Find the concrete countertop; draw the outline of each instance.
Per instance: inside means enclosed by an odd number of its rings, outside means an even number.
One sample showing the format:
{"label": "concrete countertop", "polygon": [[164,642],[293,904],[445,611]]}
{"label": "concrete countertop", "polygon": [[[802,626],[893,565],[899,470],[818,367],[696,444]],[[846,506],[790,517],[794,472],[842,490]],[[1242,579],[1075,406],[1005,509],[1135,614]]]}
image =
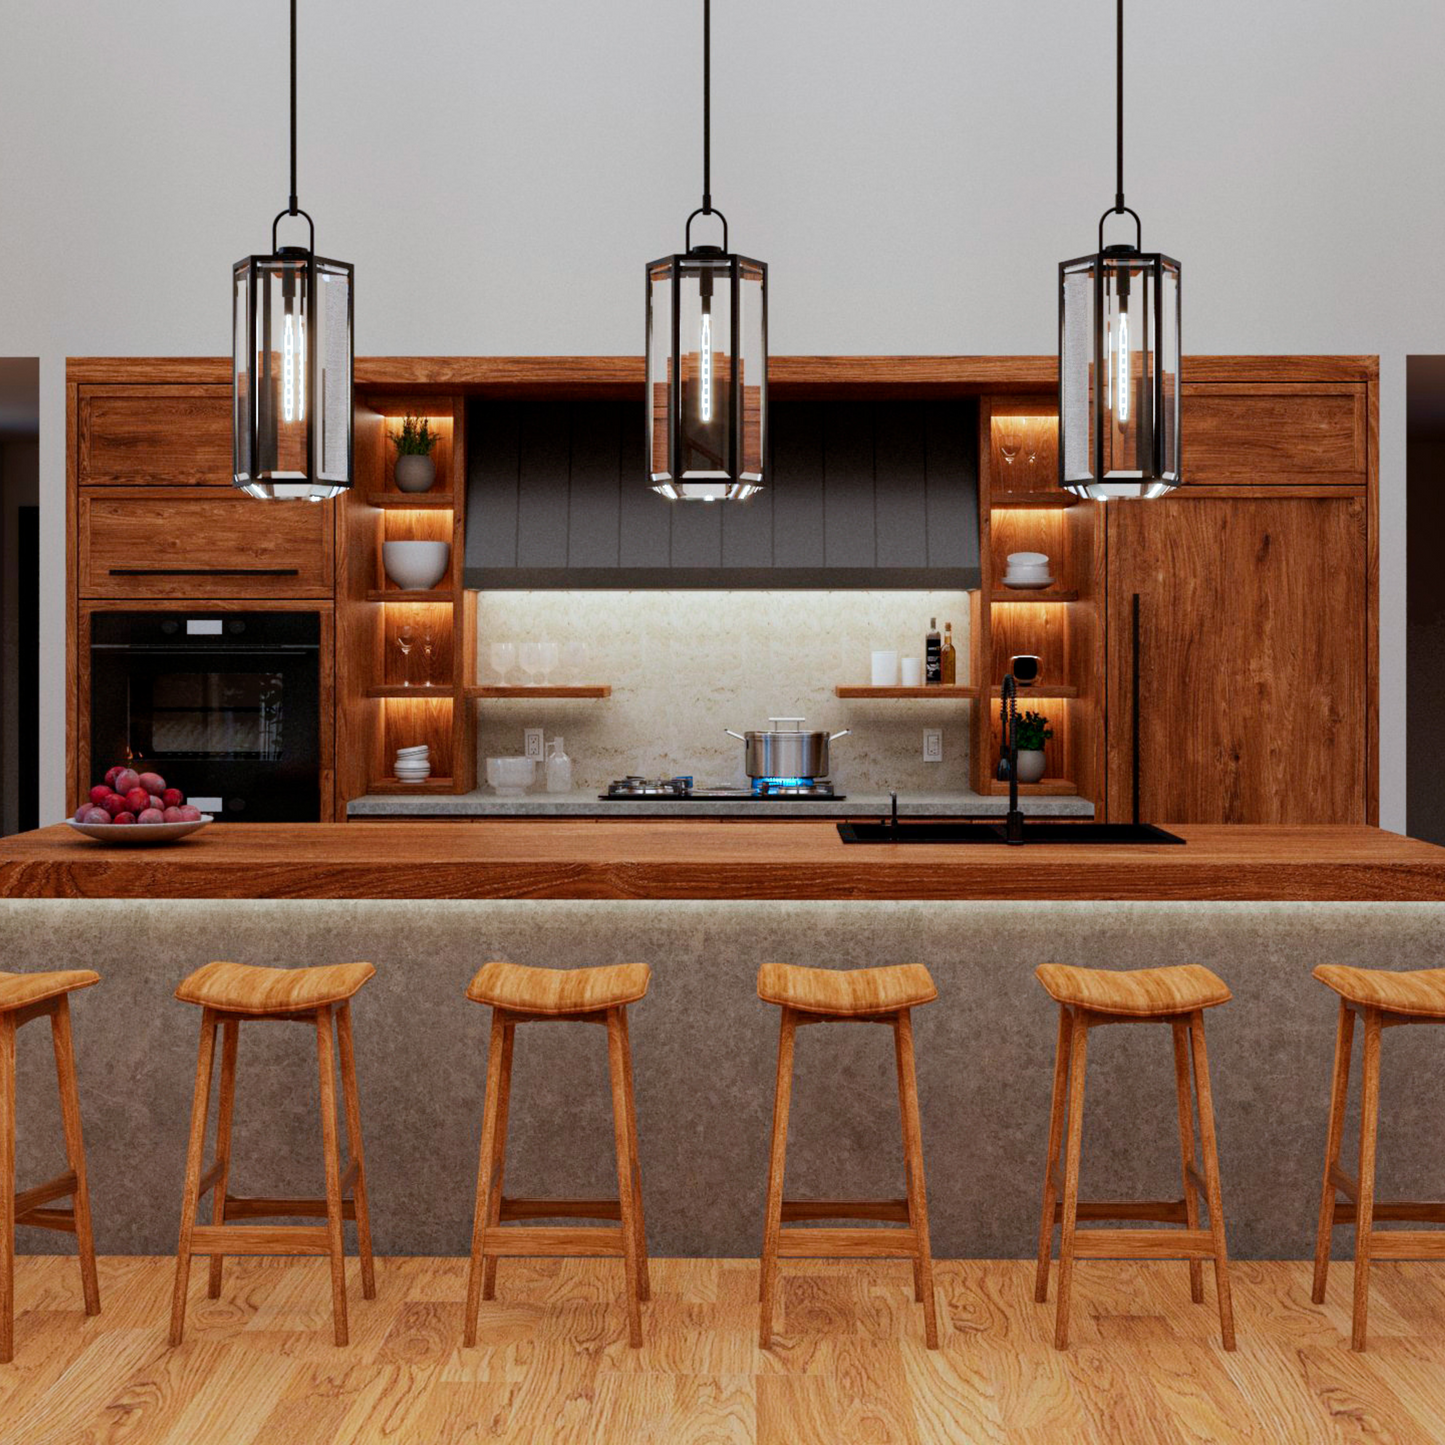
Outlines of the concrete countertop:
{"label": "concrete countertop", "polygon": [[[347,810],[350,817],[513,817],[646,816],[689,817],[741,816],[754,817],[849,817],[888,812],[891,802],[885,793],[850,793],[843,799],[787,801],[698,801],[638,799],[602,801],[594,790],[555,794],[535,791],[518,798],[499,797],[487,786],[462,794],[370,795],[350,800]],[[1007,811],[1007,797],[982,795],[970,790],[899,794],[900,817],[1000,817]],[[1076,796],[1032,796],[1020,798],[1021,811],[1030,816],[1093,817],[1092,803]]]}

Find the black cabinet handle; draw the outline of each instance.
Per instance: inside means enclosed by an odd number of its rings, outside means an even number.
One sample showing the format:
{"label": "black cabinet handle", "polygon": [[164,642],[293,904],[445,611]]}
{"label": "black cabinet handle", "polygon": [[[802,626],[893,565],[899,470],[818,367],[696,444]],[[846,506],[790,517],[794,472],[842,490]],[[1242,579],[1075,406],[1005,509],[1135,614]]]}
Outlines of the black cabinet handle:
{"label": "black cabinet handle", "polygon": [[223,576],[255,576],[290,577],[299,576],[299,569],[294,567],[288,568],[241,567],[223,568],[163,568],[113,567],[108,570],[110,576],[149,577]]}

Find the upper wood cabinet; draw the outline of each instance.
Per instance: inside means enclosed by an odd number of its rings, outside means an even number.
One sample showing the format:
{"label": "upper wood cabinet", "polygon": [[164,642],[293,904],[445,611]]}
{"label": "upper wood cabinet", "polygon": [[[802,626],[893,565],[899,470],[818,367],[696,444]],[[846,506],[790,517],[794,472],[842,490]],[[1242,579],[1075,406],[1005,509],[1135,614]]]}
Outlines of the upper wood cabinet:
{"label": "upper wood cabinet", "polygon": [[82,492],[78,501],[79,595],[92,598],[331,598],[333,590],[333,527],[330,507],[299,502],[260,502],[228,489],[224,496],[179,489],[112,489]]}
{"label": "upper wood cabinet", "polygon": [[1367,393],[1361,383],[1185,383],[1182,392],[1183,462],[1186,485],[1364,485],[1368,454]]}
{"label": "upper wood cabinet", "polygon": [[81,486],[212,486],[229,488],[232,484],[231,388],[205,385],[129,386],[82,387],[77,402],[77,480]]}

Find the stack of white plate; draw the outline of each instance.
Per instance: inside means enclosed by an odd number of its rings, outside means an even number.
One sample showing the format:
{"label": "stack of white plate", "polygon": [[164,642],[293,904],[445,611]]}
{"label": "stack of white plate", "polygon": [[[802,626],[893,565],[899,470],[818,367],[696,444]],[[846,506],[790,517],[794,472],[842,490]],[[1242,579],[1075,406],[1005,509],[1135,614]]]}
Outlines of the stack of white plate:
{"label": "stack of white plate", "polygon": [[431,768],[428,744],[397,749],[395,765],[395,774],[398,780],[405,782],[420,782],[430,776]]}
{"label": "stack of white plate", "polygon": [[1022,589],[1045,588],[1054,581],[1049,572],[1049,559],[1047,554],[1035,552],[1016,552],[1008,555],[1008,565],[1002,581],[1005,586]]}

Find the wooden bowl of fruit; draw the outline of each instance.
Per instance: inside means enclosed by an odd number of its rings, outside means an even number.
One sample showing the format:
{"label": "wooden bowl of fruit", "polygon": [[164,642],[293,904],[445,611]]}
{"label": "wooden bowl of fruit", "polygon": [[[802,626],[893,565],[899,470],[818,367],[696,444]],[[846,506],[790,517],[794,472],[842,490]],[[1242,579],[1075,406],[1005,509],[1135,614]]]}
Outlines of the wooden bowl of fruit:
{"label": "wooden bowl of fruit", "polygon": [[182,790],[167,786],[165,779],[155,772],[139,773],[124,763],[107,770],[104,782],[96,785],[68,823],[74,830],[97,841],[125,846],[147,845],[179,840],[215,820],[187,803]]}

